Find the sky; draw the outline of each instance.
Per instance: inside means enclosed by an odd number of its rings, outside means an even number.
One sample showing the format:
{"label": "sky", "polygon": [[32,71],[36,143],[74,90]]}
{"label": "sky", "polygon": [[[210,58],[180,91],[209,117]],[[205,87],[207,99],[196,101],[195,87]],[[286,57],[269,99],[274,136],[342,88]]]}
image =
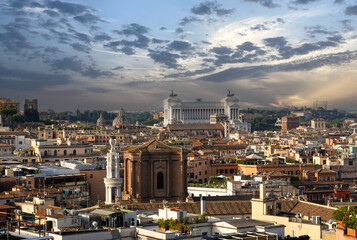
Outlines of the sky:
{"label": "sky", "polygon": [[197,98],[214,102],[225,97],[228,89],[239,98],[242,108],[274,108],[294,106],[312,106],[313,101],[328,101],[328,107],[357,111],[357,40],[356,36],[357,0],[227,0],[221,1],[173,0],[0,0],[0,96],[20,100],[38,98],[40,110],[52,109],[56,111],[91,110],[113,110],[123,108],[129,110],[161,109],[163,100],[173,91],[184,101],[191,101]]}

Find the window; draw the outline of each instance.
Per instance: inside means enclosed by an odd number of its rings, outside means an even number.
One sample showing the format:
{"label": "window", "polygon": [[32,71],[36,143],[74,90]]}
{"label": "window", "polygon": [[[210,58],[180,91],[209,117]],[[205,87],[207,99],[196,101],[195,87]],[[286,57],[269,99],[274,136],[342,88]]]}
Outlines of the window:
{"label": "window", "polygon": [[293,171],[288,171],[288,175],[292,175],[293,173]]}
{"label": "window", "polygon": [[296,172],[296,175],[300,175],[300,171],[298,169]]}
{"label": "window", "polygon": [[199,161],[199,165],[202,165],[201,161],[200,163]]}
{"label": "window", "polygon": [[157,173],[157,189],[164,189],[164,176],[162,172],[158,172],[160,173]]}
{"label": "window", "polygon": [[64,150],[63,154],[66,155],[67,155],[67,150]]}
{"label": "window", "polygon": [[351,159],[349,162],[350,167],[351,166],[353,165],[353,161]]}
{"label": "window", "polygon": [[90,178],[93,178],[93,174],[90,174]]}
{"label": "window", "polygon": [[73,155],[76,155],[76,150],[73,150]]}
{"label": "window", "polygon": [[207,175],[207,171],[205,171],[205,175]]}
{"label": "window", "polygon": [[57,150],[54,150],[54,156],[57,156]]}
{"label": "window", "polygon": [[201,176],[201,170],[199,173],[199,176]]}

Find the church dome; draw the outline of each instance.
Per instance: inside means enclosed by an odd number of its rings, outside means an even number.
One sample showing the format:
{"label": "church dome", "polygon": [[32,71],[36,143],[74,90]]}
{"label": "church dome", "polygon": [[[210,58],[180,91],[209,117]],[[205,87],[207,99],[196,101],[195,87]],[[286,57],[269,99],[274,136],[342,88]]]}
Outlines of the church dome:
{"label": "church dome", "polygon": [[105,119],[103,117],[102,113],[101,113],[99,118],[98,119],[96,123],[97,126],[104,126],[105,124]]}

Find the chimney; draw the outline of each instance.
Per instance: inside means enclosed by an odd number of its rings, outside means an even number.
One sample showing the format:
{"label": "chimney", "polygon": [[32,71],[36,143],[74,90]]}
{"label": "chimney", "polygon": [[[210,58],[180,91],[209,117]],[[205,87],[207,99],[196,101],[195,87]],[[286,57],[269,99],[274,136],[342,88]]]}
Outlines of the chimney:
{"label": "chimney", "polygon": [[260,184],[260,200],[264,200],[266,197],[266,188],[264,184]]}
{"label": "chimney", "polygon": [[206,203],[206,197],[202,196],[201,197],[200,201],[201,209],[201,215],[205,213],[206,211],[205,209],[206,205],[205,207]]}

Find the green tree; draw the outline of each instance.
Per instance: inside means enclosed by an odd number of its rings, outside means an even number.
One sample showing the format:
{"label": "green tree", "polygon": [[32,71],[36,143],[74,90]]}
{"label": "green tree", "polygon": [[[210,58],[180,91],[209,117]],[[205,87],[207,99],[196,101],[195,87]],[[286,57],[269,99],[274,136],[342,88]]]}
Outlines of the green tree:
{"label": "green tree", "polygon": [[23,116],[19,114],[16,114],[12,115],[10,119],[11,123],[21,123],[25,122],[25,120],[24,116]]}
{"label": "green tree", "polygon": [[17,112],[17,110],[13,108],[2,108],[0,112],[1,115],[10,116],[15,115]]}

